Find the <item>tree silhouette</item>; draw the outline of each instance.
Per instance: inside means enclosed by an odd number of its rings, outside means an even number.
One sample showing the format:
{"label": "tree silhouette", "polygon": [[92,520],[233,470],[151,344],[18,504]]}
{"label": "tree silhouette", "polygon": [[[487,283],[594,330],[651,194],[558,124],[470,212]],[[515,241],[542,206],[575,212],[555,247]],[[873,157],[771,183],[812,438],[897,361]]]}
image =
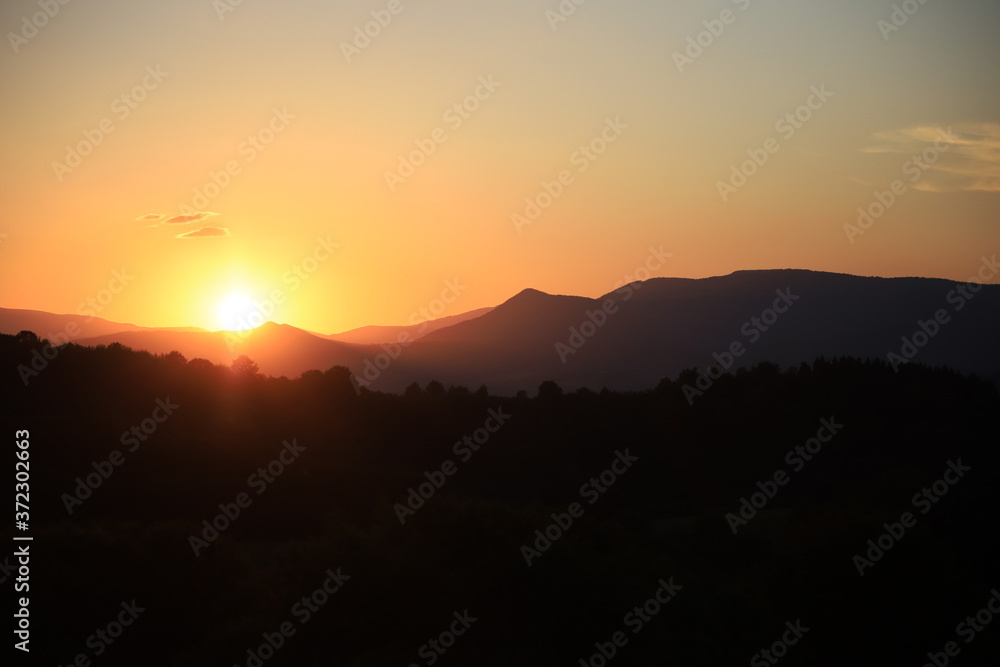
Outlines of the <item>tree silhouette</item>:
{"label": "tree silhouette", "polygon": [[544,400],[551,400],[560,398],[563,394],[562,388],[554,381],[549,380],[543,382],[539,385],[538,398]]}
{"label": "tree silhouette", "polygon": [[181,365],[188,363],[185,357],[180,351],[174,350],[164,355],[163,354],[163,358],[169,362]]}
{"label": "tree silhouette", "polygon": [[203,370],[214,370],[216,366],[214,363],[207,359],[203,358],[194,358],[188,361],[188,366],[192,368]]}
{"label": "tree silhouette", "polygon": [[428,397],[438,399],[444,397],[446,393],[445,388],[442,383],[435,380],[428,383],[425,389],[425,392]]}
{"label": "tree silhouette", "polygon": [[239,355],[232,363],[231,367],[233,371],[238,377],[245,378],[251,378],[259,376],[259,365],[246,355]]}
{"label": "tree silhouette", "polygon": [[335,400],[343,400],[355,396],[354,377],[349,367],[339,365],[335,365],[324,372],[323,377],[331,398]]}
{"label": "tree silhouette", "polygon": [[463,398],[468,397],[470,393],[467,387],[463,386],[451,386],[447,391],[447,396],[451,399]]}

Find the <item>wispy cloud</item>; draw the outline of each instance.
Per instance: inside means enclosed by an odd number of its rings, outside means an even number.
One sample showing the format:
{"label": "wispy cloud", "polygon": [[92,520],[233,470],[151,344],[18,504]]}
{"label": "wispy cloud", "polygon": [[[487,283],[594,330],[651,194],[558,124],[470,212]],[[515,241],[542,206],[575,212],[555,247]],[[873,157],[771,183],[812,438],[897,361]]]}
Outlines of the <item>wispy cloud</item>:
{"label": "wispy cloud", "polygon": [[161,224],[173,225],[180,224],[186,224],[204,222],[210,217],[218,215],[217,213],[208,211],[200,211],[195,213],[170,216],[162,214],[155,214],[151,213],[140,216],[135,220],[146,222],[151,222],[153,227],[157,227]]}
{"label": "wispy cloud", "polygon": [[176,238],[183,239],[202,238],[223,237],[231,235],[227,227],[225,228],[213,226],[205,226],[200,229],[176,235]]}
{"label": "wispy cloud", "polygon": [[929,192],[1000,192],[1000,123],[962,123],[943,128],[936,126],[917,126],[876,133],[873,144],[863,149],[865,153],[896,154],[909,156],[928,168],[914,188]]}
{"label": "wispy cloud", "polygon": [[171,217],[164,220],[168,224],[186,224],[194,222],[203,222],[209,217],[217,215],[217,213],[205,211],[207,212],[198,212],[191,214],[180,215]]}

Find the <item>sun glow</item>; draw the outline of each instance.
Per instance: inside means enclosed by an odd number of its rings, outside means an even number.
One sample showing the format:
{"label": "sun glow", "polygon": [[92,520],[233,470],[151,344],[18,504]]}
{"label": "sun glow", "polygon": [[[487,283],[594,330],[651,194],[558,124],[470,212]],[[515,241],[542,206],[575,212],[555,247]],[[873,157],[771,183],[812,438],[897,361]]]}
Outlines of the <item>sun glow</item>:
{"label": "sun glow", "polygon": [[216,316],[218,324],[222,330],[233,331],[240,331],[255,328],[262,324],[262,316],[254,300],[247,294],[243,292],[229,294],[218,304]]}

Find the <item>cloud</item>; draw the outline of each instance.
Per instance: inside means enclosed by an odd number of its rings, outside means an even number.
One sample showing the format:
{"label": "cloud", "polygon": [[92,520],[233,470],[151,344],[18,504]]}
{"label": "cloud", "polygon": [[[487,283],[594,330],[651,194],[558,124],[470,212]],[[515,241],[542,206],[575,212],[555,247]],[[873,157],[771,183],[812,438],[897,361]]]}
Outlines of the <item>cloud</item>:
{"label": "cloud", "polygon": [[185,224],[195,222],[202,222],[209,217],[217,215],[216,213],[210,212],[197,212],[197,213],[174,216],[164,220],[168,224]]}
{"label": "cloud", "polygon": [[158,214],[146,214],[135,219],[141,221],[158,221],[164,218],[165,216]]}
{"label": "cloud", "polygon": [[934,126],[917,126],[875,133],[874,144],[863,149],[864,153],[897,154],[906,157],[909,170],[918,169],[923,173],[912,187],[927,192],[1000,192],[1000,123],[963,123],[945,128]]}
{"label": "cloud", "polygon": [[175,237],[181,239],[200,238],[223,237],[231,235],[227,228],[211,226],[206,226],[197,230],[180,234]]}

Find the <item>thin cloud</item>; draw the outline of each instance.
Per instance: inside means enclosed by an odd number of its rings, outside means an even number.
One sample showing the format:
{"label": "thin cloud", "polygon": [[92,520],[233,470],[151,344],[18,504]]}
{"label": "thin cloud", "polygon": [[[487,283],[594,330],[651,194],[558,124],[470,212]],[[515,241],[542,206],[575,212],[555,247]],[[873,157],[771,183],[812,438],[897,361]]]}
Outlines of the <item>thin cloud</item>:
{"label": "thin cloud", "polygon": [[933,126],[917,126],[875,133],[874,144],[863,149],[864,153],[897,154],[920,160],[928,167],[913,187],[921,191],[941,193],[952,192],[1000,192],[1000,123],[965,123],[944,128]]}
{"label": "thin cloud", "polygon": [[213,226],[206,226],[196,230],[176,235],[176,238],[181,239],[203,238],[222,237],[229,236],[230,232],[228,228],[225,228]]}
{"label": "thin cloud", "polygon": [[198,213],[174,216],[165,220],[166,224],[186,224],[194,222],[203,222],[209,217],[217,215],[216,213],[210,212],[196,212]]}
{"label": "thin cloud", "polygon": [[165,216],[158,214],[146,214],[135,219],[141,221],[158,221],[164,218]]}

